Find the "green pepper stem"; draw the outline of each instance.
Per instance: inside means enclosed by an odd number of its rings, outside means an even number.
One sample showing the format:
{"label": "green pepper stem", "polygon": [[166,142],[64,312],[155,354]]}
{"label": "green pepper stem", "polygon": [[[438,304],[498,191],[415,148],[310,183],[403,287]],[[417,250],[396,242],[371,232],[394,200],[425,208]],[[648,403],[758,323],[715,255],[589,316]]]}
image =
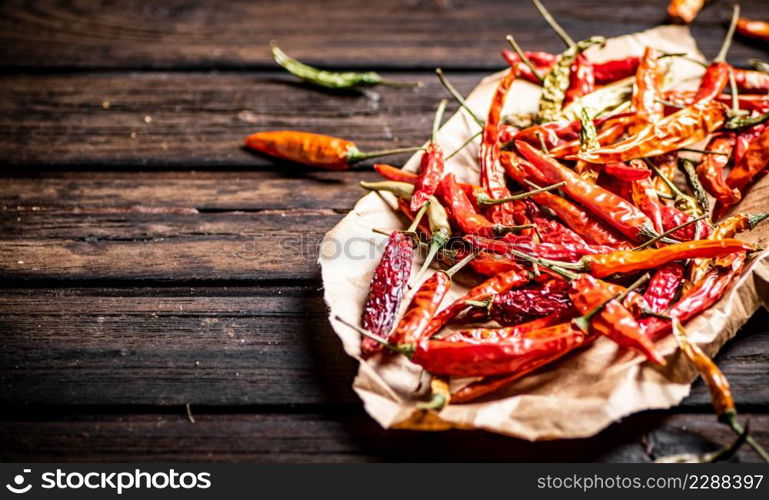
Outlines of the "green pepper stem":
{"label": "green pepper stem", "polygon": [[570,271],[567,269],[584,270],[584,265],[579,266],[579,263],[564,263],[538,257],[534,257],[517,250],[511,249],[510,252],[513,256],[529,262],[535,265],[541,265],[547,268],[568,280],[575,280],[579,278],[579,274]]}
{"label": "green pepper stem", "polygon": [[608,304],[618,298],[620,294],[616,294],[611,297],[593,309],[589,311],[584,315],[574,319],[573,323],[577,325],[583,332],[587,333],[589,330],[589,326],[590,322],[594,316],[602,310]]}
{"label": "green pepper stem", "polygon": [[761,222],[769,217],[769,212],[763,212],[765,213],[754,214],[748,216],[748,223],[751,230],[755,228]]}
{"label": "green pepper stem", "polygon": [[636,289],[644,284],[649,281],[651,277],[649,273],[646,273],[640,277],[628,287],[627,287],[625,291],[620,294],[617,298],[618,302],[622,302],[627,296],[630,292]]}
{"label": "green pepper stem", "polygon": [[465,304],[469,306],[483,308],[487,308],[490,304],[492,299],[488,299],[484,301],[465,300]]}
{"label": "green pepper stem", "polygon": [[446,108],[447,102],[444,98],[440,102],[434,117],[433,126],[432,124],[431,140],[432,144],[437,142],[437,136],[441,121]]}
{"label": "green pepper stem", "polygon": [[453,266],[444,272],[449,276],[451,277],[460,270],[466,265],[477,257],[480,252],[476,252],[468,255],[458,262]]}
{"label": "green pepper stem", "polygon": [[506,37],[506,39],[521,60],[529,69],[536,78],[542,83],[544,83],[544,77],[541,76],[536,68],[530,60],[525,54],[512,35],[509,33]]}
{"label": "green pepper stem", "polygon": [[418,151],[423,149],[422,145],[413,147],[399,148],[392,149],[369,152],[362,152],[354,147],[347,150],[347,161],[351,164],[370,159],[397,154]]}
{"label": "green pepper stem", "polygon": [[681,53],[665,53],[660,56],[659,59],[670,57],[674,57],[682,59],[701,66],[705,68],[709,67],[708,63],[700,60],[689,57],[687,55],[684,51]]}
{"label": "green pepper stem", "polygon": [[420,222],[422,218],[427,211],[430,205],[430,201],[426,201],[415,215],[414,219],[406,231],[408,233],[414,233]]}
{"label": "green pepper stem", "polygon": [[433,261],[438,251],[446,242],[449,238],[445,234],[439,233],[434,233],[430,243],[430,248],[426,257],[419,271],[414,279],[414,283],[418,283]]}
{"label": "green pepper stem", "polygon": [[530,224],[516,225],[510,226],[499,224],[493,224],[492,230],[495,236],[501,236],[517,231],[525,229],[536,229],[536,224]]}
{"label": "green pepper stem", "polygon": [[733,11],[730,24],[720,50],[713,62],[722,62],[726,60],[726,56],[729,50],[740,14],[740,7],[738,3],[733,6]]}
{"label": "green pepper stem", "polygon": [[532,0],[535,6],[551,28],[569,48],[575,47],[576,43],[560,25],[555,20],[549,12],[539,0]]}
{"label": "green pepper stem", "polygon": [[[745,429],[737,422],[735,413],[729,413],[722,416],[725,421],[733,431],[739,435],[745,434]],[[765,462],[769,463],[769,455],[763,447],[749,434],[747,435],[746,441]]]}
{"label": "green pepper stem", "polygon": [[713,155],[730,156],[730,154],[728,153],[716,151],[706,150],[692,148],[688,148],[684,147],[686,148],[681,148],[678,150],[688,152],[704,154]]}
{"label": "green pepper stem", "polygon": [[483,205],[495,205],[524,199],[537,194],[561,188],[567,183],[563,181],[554,184],[542,187],[507,197],[503,198],[494,199],[486,197],[477,197],[478,204]]}
{"label": "green pepper stem", "polygon": [[377,336],[365,329],[351,323],[345,320],[338,315],[334,315],[334,319],[339,322],[353,329],[362,335],[371,339],[381,344],[386,348],[394,352],[400,353],[410,357],[413,353],[413,346],[409,345],[403,346],[399,346],[391,343],[381,337]]}
{"label": "green pepper stem", "polygon": [[445,158],[445,161],[447,161],[454,157],[457,154],[475,139],[480,136],[483,132],[483,130],[479,131],[469,138],[460,146],[454,151]]}
{"label": "green pepper stem", "polygon": [[769,63],[756,59],[749,59],[749,63],[752,67],[758,71],[768,74],[769,74]]}
{"label": "green pepper stem", "polygon": [[445,395],[440,393],[433,393],[430,401],[426,402],[420,402],[416,404],[416,408],[422,410],[441,410],[448,402]]}
{"label": "green pepper stem", "polygon": [[699,217],[691,219],[668,230],[651,238],[633,249],[635,251],[643,250],[649,246],[657,241],[666,239],[666,237],[689,225],[693,224],[708,217],[704,215]]}
{"label": "green pepper stem", "polygon": [[478,125],[482,128],[485,126],[485,122],[479,118],[466,102],[465,100],[447,79],[441,68],[436,68],[435,71],[441,83],[450,94],[460,105],[463,108],[467,111]]}
{"label": "green pepper stem", "polygon": [[388,191],[403,199],[410,199],[413,193],[414,186],[410,183],[395,181],[382,181],[374,182],[360,181],[359,185],[363,188],[372,191]]}
{"label": "green pepper stem", "polygon": [[710,211],[709,203],[706,192],[700,181],[698,174],[697,174],[694,162],[688,159],[682,158],[678,160],[683,167],[688,183],[691,188],[695,198],[703,214],[708,214]]}

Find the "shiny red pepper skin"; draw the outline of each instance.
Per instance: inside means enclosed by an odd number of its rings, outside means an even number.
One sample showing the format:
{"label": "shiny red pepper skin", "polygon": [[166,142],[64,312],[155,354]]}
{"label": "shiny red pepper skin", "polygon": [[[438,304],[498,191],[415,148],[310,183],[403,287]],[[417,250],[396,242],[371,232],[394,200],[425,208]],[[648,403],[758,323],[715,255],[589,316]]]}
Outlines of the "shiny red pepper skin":
{"label": "shiny red pepper skin", "polygon": [[450,173],[445,176],[441,182],[439,191],[442,199],[447,210],[450,213],[453,224],[466,234],[477,234],[492,238],[496,236],[495,231],[495,225],[485,217],[477,213],[473,204],[464,191],[462,191],[455,179],[454,175]]}
{"label": "shiny red pepper skin", "polygon": [[492,342],[511,337],[526,336],[540,331],[563,322],[574,318],[577,314],[573,306],[530,321],[516,325],[499,328],[475,328],[463,330],[458,330],[442,340],[453,341],[462,341],[474,343]]}
{"label": "shiny red pepper skin", "polygon": [[444,168],[444,157],[442,149],[438,144],[430,142],[422,154],[420,171],[411,200],[410,205],[411,210],[415,212],[419,210],[422,206],[435,192],[440,182]]}
{"label": "shiny red pepper skin", "polygon": [[647,47],[641,60],[636,74],[631,106],[636,110],[636,121],[633,126],[633,130],[648,124],[653,124],[664,117],[664,105],[659,101],[662,93],[662,88],[664,81],[663,63],[659,60],[660,52],[650,47]]}
{"label": "shiny red pepper skin", "polygon": [[658,270],[651,279],[643,297],[651,311],[659,313],[664,312],[673,301],[680,288],[683,283],[685,267],[680,263],[674,262],[665,265]]}
{"label": "shiny red pepper skin", "polygon": [[[508,50],[503,50],[502,55],[511,67],[516,67],[518,71],[519,77],[534,84],[541,85],[541,81],[539,79],[514,51]],[[540,76],[544,77],[551,69],[557,60],[558,56],[544,52],[525,52],[526,56],[537,70]]]}
{"label": "shiny red pepper skin", "polygon": [[632,200],[637,207],[649,218],[652,223],[654,230],[660,233],[664,232],[662,208],[664,205],[659,199],[657,192],[651,179],[647,178],[632,182],[631,187],[631,194]]}
{"label": "shiny red pepper skin", "polygon": [[595,81],[592,64],[583,53],[577,55],[571,67],[570,80],[569,86],[567,89],[563,106],[565,107],[575,100],[588,94],[595,90]]}
{"label": "shiny red pepper skin", "polygon": [[374,164],[373,167],[376,172],[386,179],[399,182],[407,182],[414,185],[418,179],[418,175],[387,164]]}
{"label": "shiny red pepper skin", "polygon": [[600,63],[593,63],[593,71],[596,84],[600,85],[604,85],[630,77],[636,74],[640,62],[640,58],[632,56],[623,59],[611,60]]}
{"label": "shiny red pepper skin", "polygon": [[716,200],[727,206],[735,204],[741,199],[741,195],[738,189],[730,188],[725,181],[725,170],[733,151],[736,141],[736,137],[734,133],[726,133],[716,135],[710,140],[706,148],[707,150],[717,152],[723,154],[705,154],[695,169],[701,182],[706,191],[717,199]]}
{"label": "shiny red pepper skin", "polygon": [[575,262],[583,256],[587,256],[598,253],[608,254],[614,252],[616,248],[602,246],[570,243],[566,244],[548,243],[538,243],[532,237],[506,235],[503,239],[489,239],[474,235],[465,235],[464,240],[471,244],[476,248],[499,254],[511,258],[513,249],[533,256],[567,262]]}
{"label": "shiny red pepper skin", "polygon": [[[492,199],[504,198],[510,196],[504,177],[504,171],[499,164],[500,146],[499,141],[501,113],[508,92],[517,75],[516,68],[512,67],[500,82],[493,97],[483,131],[482,139],[479,151],[479,159],[481,186]],[[514,203],[506,203],[498,205],[493,205],[487,210],[488,218],[494,223],[511,226],[516,224],[516,218],[514,212]]]}
{"label": "shiny red pepper skin", "polygon": [[694,97],[694,102],[706,100],[714,100],[721,94],[729,83],[731,70],[731,66],[724,62],[713,62],[707,68],[703,76],[699,87]]}
{"label": "shiny red pepper skin", "polygon": [[515,373],[522,375],[548,363],[583,344],[585,339],[585,333],[568,322],[539,332],[538,336],[510,337],[498,342],[481,344],[459,341],[432,340],[424,339],[417,343],[411,360],[433,374],[453,376],[489,376]]}
{"label": "shiny red pepper skin", "polygon": [[495,321],[503,326],[515,325],[564,311],[571,307],[571,302],[566,291],[567,286],[566,282],[560,279],[552,279],[541,285],[537,285],[509,291],[495,296],[488,307],[488,319]]}
{"label": "shiny red pepper skin", "polygon": [[[368,298],[364,307],[362,327],[377,336],[387,340],[394,323],[405,288],[411,273],[414,256],[413,243],[411,237],[397,231],[391,234],[379,263],[375,269],[370,286]],[[369,356],[381,350],[383,345],[365,336],[360,344],[363,356]]]}
{"label": "shiny red pepper skin", "polygon": [[[701,281],[695,284],[684,297],[671,307],[666,314],[670,316],[675,317],[684,322],[707,309],[717,302],[729,288],[743,268],[746,260],[746,255],[743,251],[734,259],[729,267],[724,268],[718,267],[712,268]],[[655,341],[670,333],[671,322],[658,318],[648,318],[645,322],[645,335]]]}
{"label": "shiny red pepper skin", "polygon": [[769,90],[769,74],[760,71],[741,69],[743,68],[732,68],[737,86],[739,91],[749,93],[761,92],[764,91]]}
{"label": "shiny red pepper skin", "polygon": [[726,183],[730,188],[737,189],[741,191],[749,184],[753,181],[757,174],[766,169],[769,164],[769,128],[765,128],[760,135],[749,145],[744,154],[734,166],[726,178]]}
{"label": "shiny red pepper skin", "polygon": [[605,277],[615,274],[626,274],[659,267],[670,262],[692,258],[712,258],[744,251],[754,251],[753,246],[740,240],[729,238],[718,240],[699,240],[673,244],[661,248],[632,251],[623,250],[604,255],[586,255],[582,260],[591,274],[597,278]]}
{"label": "shiny red pepper skin", "polygon": [[626,200],[602,188],[583,179],[578,175],[552,158],[533,148],[526,143],[516,141],[516,147],[546,178],[549,183],[566,182],[563,190],[571,197],[630,239],[636,241],[642,240],[645,232],[652,231],[651,221],[637,208]]}
{"label": "shiny red pepper skin", "polygon": [[411,344],[416,342],[420,339],[431,319],[432,319],[451,286],[451,279],[445,272],[437,272],[425,280],[414,295],[406,311],[393,332],[389,338],[390,342],[397,345]]}
{"label": "shiny red pepper skin", "polygon": [[642,160],[632,160],[628,162],[614,162],[605,164],[601,166],[606,174],[610,175],[624,181],[634,181],[649,178],[651,175],[651,171]]}

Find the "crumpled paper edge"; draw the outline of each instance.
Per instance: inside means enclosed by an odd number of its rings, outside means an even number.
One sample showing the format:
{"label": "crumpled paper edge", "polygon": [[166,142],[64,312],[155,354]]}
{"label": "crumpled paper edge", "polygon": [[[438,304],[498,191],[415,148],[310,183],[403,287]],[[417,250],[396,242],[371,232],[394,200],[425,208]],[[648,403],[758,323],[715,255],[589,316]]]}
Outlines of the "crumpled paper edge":
{"label": "crumpled paper edge", "polygon": [[[658,342],[658,349],[668,357],[668,366],[662,369],[650,365],[631,353],[621,352],[608,340],[600,339],[593,347],[557,363],[552,369],[533,374],[482,400],[469,404],[447,406],[439,413],[417,410],[414,405],[425,396],[426,384],[420,383],[421,369],[402,358],[363,360],[360,356],[360,338],[356,332],[332,318],[337,315],[355,324],[359,323],[371,276],[386,238],[372,233],[371,228],[388,229],[402,228],[402,222],[392,209],[393,198],[372,193],[360,199],[352,211],[329,232],[322,242],[319,259],[324,287],[324,298],[330,310],[330,321],[347,354],[358,360],[360,365],[353,387],[362,400],[366,411],[384,427],[428,430],[481,429],[529,440],[589,437],[625,416],[642,410],[668,408],[677,404],[689,394],[696,371],[676,353],[675,340],[669,337]],[[769,288],[769,251],[752,261],[722,300],[687,324],[690,338],[713,355],[760,306]],[[669,51],[684,51],[697,58],[702,59],[686,27],[664,26],[644,32],[610,40],[605,50],[593,50],[587,55],[595,61],[629,53],[639,54],[647,44]],[[570,398],[548,393],[547,386],[576,383],[595,384],[597,380],[581,380],[580,362],[593,356],[590,352],[602,352],[613,359],[608,372],[600,375],[616,382],[609,393]],[[440,129],[439,142],[445,151],[454,151],[478,128],[461,109]],[[468,147],[445,166],[462,180],[474,182],[477,176],[476,144]],[[514,103],[517,112],[534,111],[537,105],[539,88],[526,82],[516,81],[507,103]],[[484,78],[466,100],[472,109],[484,117],[496,83],[504,72]],[[702,69],[689,67],[681,70],[676,87],[689,89],[695,84]],[[418,167],[419,155],[415,155],[404,167],[413,171]],[[443,302],[447,304],[464,291],[459,288]],[[343,247],[350,258],[339,258]]]}

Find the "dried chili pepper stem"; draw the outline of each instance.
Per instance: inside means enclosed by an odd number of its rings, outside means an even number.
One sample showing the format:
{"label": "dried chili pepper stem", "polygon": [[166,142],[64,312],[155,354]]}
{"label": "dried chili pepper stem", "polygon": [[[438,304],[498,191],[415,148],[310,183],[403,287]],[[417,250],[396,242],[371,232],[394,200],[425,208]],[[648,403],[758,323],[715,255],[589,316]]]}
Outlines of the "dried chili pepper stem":
{"label": "dried chili pepper stem", "polygon": [[648,158],[644,158],[644,160],[647,164],[663,182],[673,194],[676,207],[687,213],[693,212],[699,215],[703,212],[696,199],[682,192],[678,186],[665,176]]}
{"label": "dried chili pepper stem", "polygon": [[481,130],[476,133],[469,138],[460,146],[455,150],[447,156],[446,155],[445,161],[449,160],[455,156],[475,139],[482,135],[483,131]]}
{"label": "dried chili pepper stem", "polygon": [[430,248],[420,270],[415,278],[414,282],[418,282],[427,270],[440,249],[451,238],[451,231],[447,213],[438,200],[433,196],[431,196],[427,214],[432,235],[430,239]]}
{"label": "dried chili pepper stem", "polygon": [[422,402],[416,404],[416,408],[422,410],[428,410],[439,411],[449,403],[451,397],[446,376],[433,376],[430,385],[432,397],[431,397],[430,401],[422,403]]}
{"label": "dried chili pepper stem", "polygon": [[628,295],[632,291],[643,285],[650,280],[651,276],[650,273],[646,273],[640,277],[628,287],[622,293],[617,296],[617,301],[621,303]]}
{"label": "dried chili pepper stem", "polygon": [[539,73],[537,69],[523,51],[516,41],[514,37],[510,34],[506,35],[506,39],[516,53],[520,58],[523,63],[527,66],[532,73],[541,83],[544,82],[544,78]]}
{"label": "dried chili pepper stem", "polygon": [[560,26],[549,12],[539,0],[532,0],[532,2],[551,28],[569,48],[574,47],[576,43],[561,26]]}
{"label": "dried chili pepper stem", "polygon": [[707,194],[699,179],[694,162],[690,160],[681,158],[679,162],[685,172],[687,180],[702,213],[705,214],[709,214],[710,210]]}
{"label": "dried chili pepper stem", "polygon": [[360,334],[379,343],[389,350],[409,356],[413,353],[414,348],[410,345],[404,346],[399,346],[389,342],[381,337],[373,334],[367,330],[344,319],[340,315],[335,315],[334,319],[342,324],[351,328]]}
{"label": "dried chili pepper stem", "polygon": [[726,61],[726,57],[732,41],[739,17],[740,12],[740,8],[739,4],[735,4],[733,7],[732,17],[730,21],[730,24],[720,50],[713,62],[721,62]]}
{"label": "dried chili pepper stem", "polygon": [[419,151],[423,149],[422,145],[417,147],[396,148],[392,149],[367,152],[362,152],[353,147],[347,151],[347,158],[349,163],[355,163],[369,159],[377,158],[396,154]]}
{"label": "dried chili pepper stem", "polygon": [[[561,188],[567,183],[563,181],[558,183],[557,183],[510,196],[509,197],[493,199],[487,195],[479,193],[476,197],[476,200],[479,205],[495,205],[524,199],[537,194]],[[526,226],[530,228],[530,225]]]}
{"label": "dried chili pepper stem", "polygon": [[737,435],[746,435],[745,440],[753,449],[765,462],[769,463],[769,454],[748,432],[748,426],[743,427],[736,419],[736,414],[727,414],[725,418],[725,422]]}
{"label": "dried chili pepper stem", "polygon": [[529,262],[535,265],[540,265],[554,272],[569,281],[573,281],[579,278],[579,274],[568,270],[558,262],[553,261],[540,257],[535,257],[514,249],[510,249],[510,254],[516,257]]}
{"label": "dried chili pepper stem", "polygon": [[755,59],[751,59],[748,61],[750,65],[758,71],[760,71],[764,73],[769,74],[769,63],[759,60]]}
{"label": "dried chili pepper stem", "polygon": [[730,154],[728,153],[716,151],[691,148],[685,147],[678,150],[682,151],[703,154],[721,156],[730,156]]}
{"label": "dried chili pepper stem", "polygon": [[413,82],[397,82],[385,79],[379,74],[373,71],[365,72],[336,72],[323,70],[310,66],[290,57],[278,47],[277,42],[273,40],[269,43],[274,62],[301,79],[320,86],[333,89],[353,89],[378,85],[384,85],[394,87],[420,87],[424,85],[421,81]]}
{"label": "dried chili pepper stem", "polygon": [[431,137],[431,142],[436,143],[437,141],[437,135],[439,130],[443,115],[445,111],[447,104],[447,100],[443,98],[440,102],[434,117],[432,128]]}
{"label": "dried chili pepper stem", "polygon": [[483,128],[485,123],[482,119],[481,120],[469,106],[461,95],[446,78],[441,68],[436,68],[435,71],[442,85],[459,104],[462,108],[466,110],[478,125]]}
{"label": "dried chili pepper stem", "polygon": [[666,237],[688,226],[706,218],[707,218],[707,215],[703,215],[696,218],[691,219],[680,224],[648,240],[632,249],[636,251],[641,250],[648,247],[658,241],[664,241]]}

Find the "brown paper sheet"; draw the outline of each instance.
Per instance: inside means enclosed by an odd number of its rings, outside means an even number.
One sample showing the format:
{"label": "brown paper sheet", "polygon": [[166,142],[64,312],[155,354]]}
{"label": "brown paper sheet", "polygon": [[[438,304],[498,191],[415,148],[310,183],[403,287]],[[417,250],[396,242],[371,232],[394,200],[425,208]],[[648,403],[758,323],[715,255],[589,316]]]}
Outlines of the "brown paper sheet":
{"label": "brown paper sheet", "polygon": [[[332,318],[337,315],[354,324],[359,324],[371,277],[387,238],[373,232],[374,228],[388,230],[403,228],[402,221],[392,208],[394,199],[372,193],[363,197],[343,220],[327,234],[321,245],[319,258],[330,320],[347,353],[361,363],[353,388],[363,401],[367,412],[384,427],[435,430],[454,428],[477,428],[529,440],[585,437],[596,433],[620,418],[642,410],[675,406],[688,394],[696,373],[676,350],[674,338],[669,337],[659,342],[658,347],[668,360],[666,368],[652,366],[634,353],[621,349],[606,339],[600,339],[589,348],[522,379],[478,402],[460,405],[449,405],[438,413],[416,410],[416,403],[425,399],[429,384],[420,381],[421,369],[402,356],[386,357],[365,361],[360,358],[360,335]],[[769,260],[766,252],[754,261],[719,303],[687,324],[690,337],[713,355],[761,305],[769,303]],[[703,59],[686,27],[664,26],[644,32],[612,39],[602,48],[592,47],[587,55],[594,61],[641,54],[646,44],[668,52],[685,52],[692,57]],[[460,109],[441,129],[438,140],[445,151],[453,151],[478,131],[477,125]],[[522,81],[516,81],[507,99],[505,113],[536,111],[540,87]],[[447,169],[461,180],[478,183],[477,140],[448,162]],[[701,66],[674,58],[667,84],[673,88],[695,88],[703,71]],[[466,100],[478,116],[486,116],[491,97],[502,73],[484,78]],[[761,182],[738,207],[753,212],[769,210],[769,200],[757,195],[768,182]],[[768,230],[760,226],[747,237],[754,242],[766,242]],[[444,306],[465,292],[465,288],[455,286]],[[405,167],[413,170],[418,166],[419,158],[416,154]],[[469,380],[452,380],[453,388],[465,384]]]}

